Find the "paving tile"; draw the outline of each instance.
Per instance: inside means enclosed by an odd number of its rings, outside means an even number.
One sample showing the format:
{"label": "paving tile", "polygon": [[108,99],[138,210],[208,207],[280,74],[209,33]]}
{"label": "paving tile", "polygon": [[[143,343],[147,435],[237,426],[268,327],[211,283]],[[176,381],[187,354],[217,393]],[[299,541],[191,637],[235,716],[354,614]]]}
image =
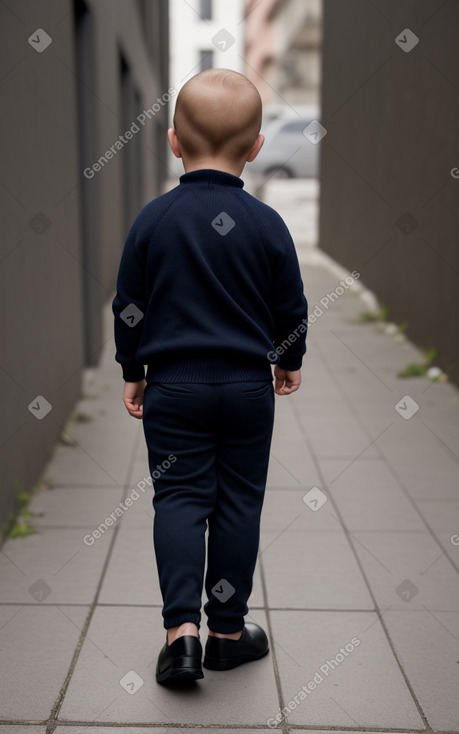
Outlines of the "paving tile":
{"label": "paving tile", "polygon": [[106,401],[99,401],[98,414],[92,406],[97,401],[80,401],[75,408],[73,415],[82,414],[91,418],[91,422],[70,422],[65,432],[74,445],[59,445],[45,471],[45,478],[54,486],[68,486],[73,484],[94,486],[117,485],[124,486],[131,459],[140,435],[141,424],[129,418],[124,408],[124,413],[120,413],[120,408]]}
{"label": "paving tile", "polygon": [[4,734],[46,734],[46,725],[41,726],[17,725],[4,725],[0,725],[0,731]]}
{"label": "paving tile", "polygon": [[271,533],[262,533],[261,550],[261,558],[265,574],[269,607],[287,609],[373,609],[373,603],[364,583],[362,575],[343,532],[328,532],[306,534],[290,532]]}
{"label": "paving tile", "polygon": [[396,422],[378,440],[378,447],[412,497],[416,499],[430,499],[434,497],[438,499],[459,499],[459,472],[457,460],[429,431],[419,418],[416,422],[416,413],[411,420]]}
{"label": "paving tile", "polygon": [[115,510],[123,495],[123,489],[119,487],[115,489],[95,488],[63,488],[41,489],[33,498],[29,505],[29,509],[34,515],[32,522],[34,527],[51,526],[70,527],[87,527],[101,522]]}
{"label": "paving tile", "polygon": [[[272,611],[271,618],[278,666],[282,683],[282,688],[288,723],[297,725],[341,727],[365,727],[422,728],[423,724],[382,629],[375,614],[367,612],[318,612]],[[269,717],[275,717],[279,710],[271,704]],[[303,701],[297,695],[302,690],[306,697]]]}
{"label": "paving tile", "polygon": [[276,413],[271,450],[267,485],[297,487],[306,484],[314,485],[317,480],[317,472],[310,452],[305,442],[296,417],[289,397],[276,398]]}
{"label": "paving tile", "polygon": [[113,450],[108,437],[103,450],[96,451],[79,446],[69,447],[58,446],[52,461],[46,469],[44,479],[53,486],[73,486],[77,480],[79,486],[122,486],[126,480],[129,463],[129,454],[124,455]]}
{"label": "paving tile", "polygon": [[406,612],[389,610],[384,616],[384,620],[401,662],[429,724],[434,730],[455,731],[459,729],[459,667],[458,663],[459,641],[459,612],[436,612],[432,614],[425,610]]}
{"label": "paving tile", "polygon": [[387,457],[398,478],[403,484],[412,498],[416,500],[427,499],[448,499],[459,500],[459,478],[457,474],[457,468],[453,461],[447,457],[432,456],[430,452],[425,451],[422,462],[418,459],[424,449],[418,448],[417,454],[412,450],[407,450],[407,456]]}
{"label": "paving tile", "polygon": [[87,604],[92,602],[98,585],[113,528],[109,528],[105,533],[90,546],[86,545],[83,538],[94,530],[94,526],[86,528],[47,528],[41,530],[36,534],[10,540],[5,543],[0,554],[0,585],[2,602],[36,604],[36,597],[41,588],[46,596],[46,604]]}
{"label": "paving tile", "polygon": [[[64,681],[85,620],[90,608],[82,606],[28,606],[0,605],[0,645],[2,653],[2,684],[0,688],[0,711],[3,719],[17,719],[40,720],[47,719]],[[21,734],[30,729],[24,727],[20,727]],[[37,727],[37,734],[43,730]]]}
{"label": "paving tile", "polygon": [[349,320],[340,317],[332,320],[322,318],[318,329],[314,332],[319,341],[319,353],[325,364],[330,366],[340,382],[340,377],[358,373],[371,379],[371,387],[375,392],[383,388],[384,376],[390,378],[394,376],[390,363],[397,352],[396,347],[390,356],[390,362],[380,359],[387,351],[387,342],[384,337],[367,330],[354,322],[351,314]]}
{"label": "paving tile", "polygon": [[353,405],[357,405],[365,401],[372,402],[372,413],[379,402],[396,402],[392,398],[392,388],[393,373],[392,369],[384,367],[377,359],[377,355],[372,354],[371,359],[362,364],[360,355],[353,358],[354,361],[348,364],[339,364],[343,355],[337,356],[337,362],[333,366],[332,370],[342,397],[346,397],[351,400]]}
{"label": "paving tile", "polygon": [[99,603],[106,604],[154,605],[162,606],[156,565],[153,546],[152,521],[148,525],[134,526],[130,524],[120,526],[116,541],[104,579],[99,598]]}
{"label": "paving tile", "polygon": [[[339,319],[335,326],[330,328],[329,333],[322,335],[321,346],[330,354],[336,355],[336,359],[330,360],[331,365],[338,382],[341,386],[344,394],[358,397],[359,393],[355,391],[355,384],[352,379],[348,381],[347,376],[359,373],[366,382],[368,378],[368,386],[374,395],[385,395],[384,389],[394,390],[395,386],[407,382],[397,377],[397,373],[406,366],[407,362],[421,358],[419,352],[408,342],[397,344],[392,337],[382,333],[375,328],[362,327],[351,318],[347,323]],[[420,385],[418,380],[413,384]]]}
{"label": "paving tile", "polygon": [[433,498],[429,499],[416,500],[416,505],[421,513],[435,530],[442,530],[452,534],[458,530],[459,512],[459,499],[440,499]]}
{"label": "paving tile", "polygon": [[261,527],[264,532],[274,531],[279,532],[283,531],[304,533],[313,532],[320,532],[324,530],[341,531],[341,526],[337,519],[334,509],[329,502],[324,505],[317,511],[311,510],[305,503],[303,499],[312,488],[312,486],[293,489],[285,487],[268,487],[266,491],[261,520]]}
{"label": "paving tile", "polygon": [[[331,730],[323,729],[302,729],[299,727],[295,728],[295,732],[308,732],[308,734],[362,734],[362,729],[358,730],[342,729],[339,728]],[[383,731],[379,732],[375,729],[371,729],[371,734],[387,734],[387,731]]]}
{"label": "paving tile", "polygon": [[459,568],[459,500],[421,500],[417,501],[417,507],[433,531],[445,550],[456,564]]}
{"label": "paving tile", "polygon": [[[120,734],[120,727],[109,727],[85,726],[83,730],[82,727],[62,726],[58,726],[55,730],[55,734],[84,734],[102,734]],[[159,734],[164,731],[164,734],[183,734],[183,729],[171,727],[152,727],[144,726],[140,727],[130,726],[125,734]],[[208,728],[193,727],[193,732],[197,734],[227,734],[228,729]],[[231,734],[250,734],[254,729],[231,728]],[[257,732],[261,734],[266,734],[272,729],[263,729],[257,728]],[[29,728],[26,733],[18,730],[18,734],[28,734]],[[35,734],[41,734],[41,731]]]}
{"label": "paving tile", "polygon": [[299,391],[295,394],[294,398],[299,404],[310,407],[316,404],[320,409],[320,401],[324,399],[342,400],[342,395],[340,390],[325,369],[324,365],[317,355],[312,356],[307,353],[302,368],[302,383]]}
{"label": "paving tile", "polygon": [[267,486],[280,486],[292,488],[297,488],[306,485],[312,486],[317,483],[318,479],[316,470],[311,459],[308,461],[303,457],[296,455],[295,457],[289,456],[284,456],[282,452],[277,450],[275,443],[271,451],[267,481]]}
{"label": "paving tile", "polygon": [[459,463],[459,428],[457,418],[459,407],[456,389],[449,385],[442,385],[448,391],[451,397],[449,404],[442,407],[441,412],[439,410],[439,401],[425,398],[422,404],[422,415],[419,413],[425,427],[430,434],[431,440],[440,444],[447,453]]}
{"label": "paving tile", "polygon": [[[149,468],[147,456],[142,454],[138,456],[132,465],[132,470],[130,479],[130,483],[132,487],[136,486],[138,482],[143,481],[150,479],[151,475]],[[139,442],[140,445],[140,439]]]}
{"label": "paving tile", "polygon": [[123,514],[121,521],[123,525],[128,525],[132,527],[146,527],[151,529],[154,517],[154,511],[152,503],[154,492],[154,488],[145,482],[140,488],[133,483],[131,483],[126,496],[132,500],[132,504],[128,507],[124,502],[123,505],[126,509]]}
{"label": "paving tile", "polygon": [[[385,436],[386,432],[394,434],[396,429],[400,432],[400,435],[409,440],[410,430],[406,425],[413,425],[416,420],[416,414],[409,421],[403,419],[398,411],[400,403],[407,393],[406,388],[401,389],[397,387],[391,392],[389,392],[377,399],[373,396],[369,395],[362,399],[353,401],[352,406],[360,422],[367,432],[374,438],[377,450],[381,448],[379,442],[381,436]],[[419,399],[411,391],[410,396],[418,403]]]}
{"label": "paving tile", "polygon": [[[106,607],[96,609],[89,630],[89,635],[94,644],[85,641],[60,713],[60,721],[131,722],[174,725],[199,724],[217,727],[221,725],[252,725],[265,723],[267,711],[277,699],[277,695],[271,656],[231,671],[222,672],[204,671],[205,678],[191,689],[178,691],[157,685],[154,678],[157,655],[165,640],[165,630],[155,623],[151,609]],[[144,682],[134,694],[127,692],[119,683],[132,669]],[[258,611],[251,616],[256,622],[267,627],[263,612]],[[230,684],[231,696],[227,695]]]}
{"label": "paving tile", "polygon": [[320,465],[328,479],[327,486],[341,513],[345,524],[350,530],[425,530],[425,526],[415,508],[406,496],[383,460],[373,458],[352,460],[343,465],[343,461],[320,460]]}
{"label": "paving tile", "polygon": [[347,411],[340,414],[336,413],[332,404],[324,402],[322,412],[315,415],[313,421],[306,411],[300,415],[300,423],[311,444],[316,456],[347,456],[357,457],[363,454],[369,456],[376,455],[376,449],[371,445],[372,441],[363,431],[354,417]]}
{"label": "paving tile", "polygon": [[456,572],[429,533],[425,532],[376,533],[356,532],[352,534],[355,540],[355,547],[374,594],[381,609],[414,610],[426,607],[432,611],[437,610],[450,611],[459,610],[459,589]]}

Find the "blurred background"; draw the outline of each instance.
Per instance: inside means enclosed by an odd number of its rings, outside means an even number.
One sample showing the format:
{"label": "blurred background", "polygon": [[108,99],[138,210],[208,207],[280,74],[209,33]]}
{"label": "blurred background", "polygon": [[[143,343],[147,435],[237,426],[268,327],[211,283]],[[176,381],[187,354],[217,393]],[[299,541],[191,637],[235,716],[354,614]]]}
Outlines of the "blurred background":
{"label": "blurred background", "polygon": [[[459,384],[457,315],[459,303],[458,211],[459,173],[458,2],[449,0],[165,0],[1,0],[0,74],[2,167],[0,178],[2,225],[0,264],[1,337],[0,378],[2,398],[0,449],[0,523],[5,524],[15,508],[15,497],[36,483],[81,392],[83,370],[97,366],[106,338],[118,266],[127,231],[142,205],[177,183],[182,167],[167,151],[166,138],[178,90],[193,74],[211,67],[227,67],[246,74],[259,89],[264,105],[263,130],[267,140],[258,159],[242,174],[247,190],[276,207],[291,228],[302,264],[328,257],[349,271],[355,270],[389,317],[454,383]],[[34,420],[53,409],[53,421]]]}

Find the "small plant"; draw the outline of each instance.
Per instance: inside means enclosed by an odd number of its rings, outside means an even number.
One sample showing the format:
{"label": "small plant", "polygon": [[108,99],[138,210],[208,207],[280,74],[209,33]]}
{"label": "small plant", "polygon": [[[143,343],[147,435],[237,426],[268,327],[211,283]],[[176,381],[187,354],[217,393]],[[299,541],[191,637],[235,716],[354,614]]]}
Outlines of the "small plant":
{"label": "small plant", "polygon": [[75,442],[69,434],[64,430],[63,430],[59,437],[58,442],[58,444],[69,447],[73,447],[77,444]]}
{"label": "small plant", "polygon": [[431,348],[431,349],[424,351],[424,356],[426,361],[423,363],[410,363],[402,370],[396,375],[400,378],[407,378],[412,377],[425,376],[431,367],[432,363],[435,358],[437,354],[437,350],[435,348]]}
{"label": "small plant", "polygon": [[37,531],[30,522],[30,518],[34,517],[34,513],[29,510],[28,505],[35,489],[42,485],[40,482],[35,486],[31,492],[27,492],[20,489],[20,484],[19,480],[15,480],[14,484],[15,492],[15,507],[9,521],[4,529],[4,539],[22,537],[36,533]]}
{"label": "small plant", "polygon": [[11,522],[5,533],[6,538],[10,538],[23,537],[35,533],[36,531],[29,522],[27,518],[33,516],[33,513],[28,509],[27,504],[29,502],[31,495],[26,492],[19,492],[15,498],[16,506],[17,510],[15,518]]}
{"label": "small plant", "polygon": [[425,351],[424,350],[424,355],[429,365],[433,362],[437,355],[437,351],[434,347],[430,349]]}
{"label": "small plant", "polygon": [[412,377],[423,376],[427,373],[428,365],[417,363],[410,363],[402,370],[396,375],[400,378],[407,378]]}
{"label": "small plant", "polygon": [[366,323],[371,323],[379,320],[378,314],[368,311],[362,311],[359,315],[359,321]]}
{"label": "small plant", "polygon": [[16,502],[19,509],[21,510],[25,509],[25,508],[31,497],[31,494],[26,492],[21,492],[16,495]]}
{"label": "small plant", "polygon": [[86,423],[91,422],[93,421],[93,417],[87,413],[79,412],[74,417],[74,421],[78,423]]}
{"label": "small plant", "polygon": [[388,311],[387,307],[381,307],[380,311],[378,312],[364,311],[359,314],[359,320],[364,323],[383,322],[387,321],[388,317]]}
{"label": "small plant", "polygon": [[379,317],[381,321],[386,321],[388,320],[389,312],[387,307],[385,306],[381,307],[381,308]]}
{"label": "small plant", "polygon": [[11,538],[24,537],[28,535],[34,534],[38,531],[23,517],[19,516],[16,521],[12,526],[7,533],[6,537]]}

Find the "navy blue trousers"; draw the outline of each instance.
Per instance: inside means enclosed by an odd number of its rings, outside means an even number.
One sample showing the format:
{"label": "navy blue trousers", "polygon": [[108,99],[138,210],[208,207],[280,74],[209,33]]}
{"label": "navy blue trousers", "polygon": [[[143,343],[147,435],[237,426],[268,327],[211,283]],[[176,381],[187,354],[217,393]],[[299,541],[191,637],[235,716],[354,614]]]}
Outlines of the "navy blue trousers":
{"label": "navy blue trousers", "polygon": [[[251,592],[259,542],[259,527],[265,489],[274,417],[274,394],[272,381],[207,384],[148,383],[145,389],[143,409],[143,426],[147,445],[150,471],[154,481],[154,546],[163,602],[164,628],[170,628],[190,621],[200,626],[203,581],[208,599],[204,607],[209,628],[214,632],[229,633],[242,629],[248,609],[247,601]],[[207,546],[207,570],[204,578],[206,555],[206,529],[208,529]]]}

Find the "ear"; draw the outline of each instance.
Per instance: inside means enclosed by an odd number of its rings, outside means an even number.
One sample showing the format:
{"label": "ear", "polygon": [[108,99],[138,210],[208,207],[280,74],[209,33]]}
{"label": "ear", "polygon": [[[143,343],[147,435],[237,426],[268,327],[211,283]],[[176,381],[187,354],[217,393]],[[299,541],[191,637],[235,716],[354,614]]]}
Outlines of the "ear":
{"label": "ear", "polygon": [[247,162],[251,162],[255,159],[262,147],[265,139],[263,134],[259,133],[247,157]]}
{"label": "ear", "polygon": [[175,157],[181,158],[182,156],[178,139],[176,134],[176,130],[173,128],[168,129],[168,141],[171,149]]}

